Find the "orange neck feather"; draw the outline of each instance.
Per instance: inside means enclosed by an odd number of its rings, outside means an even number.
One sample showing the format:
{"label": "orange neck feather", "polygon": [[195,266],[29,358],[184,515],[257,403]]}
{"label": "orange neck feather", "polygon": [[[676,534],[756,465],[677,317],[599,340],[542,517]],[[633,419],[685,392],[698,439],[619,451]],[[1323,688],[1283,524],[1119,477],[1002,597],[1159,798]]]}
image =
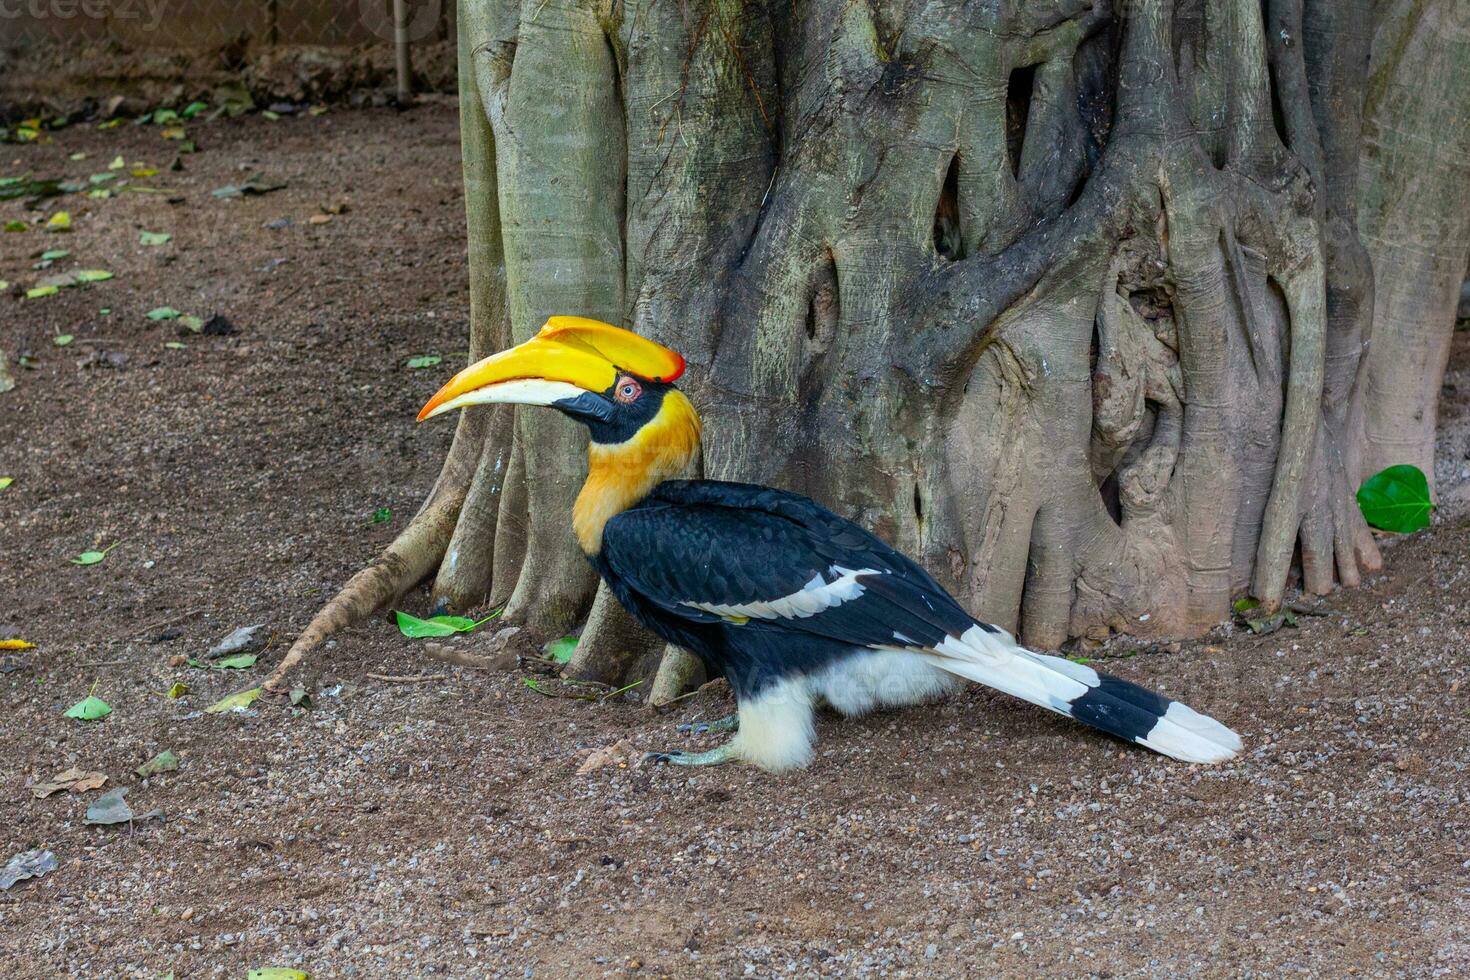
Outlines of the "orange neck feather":
{"label": "orange neck feather", "polygon": [[684,474],[698,456],[701,426],[698,416],[687,398],[675,388],[666,392],[659,413],[630,439],[615,445],[592,443],[589,447],[589,473],[573,509],[573,527],[583,551],[590,556],[600,553],[604,525],[611,518],[644,498],[658,483]]}

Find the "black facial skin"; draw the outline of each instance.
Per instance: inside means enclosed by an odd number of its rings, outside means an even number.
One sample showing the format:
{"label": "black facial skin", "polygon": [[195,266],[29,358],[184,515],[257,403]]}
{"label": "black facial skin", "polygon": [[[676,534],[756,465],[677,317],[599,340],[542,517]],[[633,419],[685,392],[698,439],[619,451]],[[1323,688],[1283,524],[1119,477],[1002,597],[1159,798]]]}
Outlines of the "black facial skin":
{"label": "black facial skin", "polygon": [[[652,381],[621,371],[613,385],[601,393],[587,392],[556,402],[553,407],[588,426],[592,442],[606,444],[622,443],[630,438],[659,412],[666,392],[674,387],[673,383]],[[618,389],[630,381],[640,390],[631,402],[619,397]]]}

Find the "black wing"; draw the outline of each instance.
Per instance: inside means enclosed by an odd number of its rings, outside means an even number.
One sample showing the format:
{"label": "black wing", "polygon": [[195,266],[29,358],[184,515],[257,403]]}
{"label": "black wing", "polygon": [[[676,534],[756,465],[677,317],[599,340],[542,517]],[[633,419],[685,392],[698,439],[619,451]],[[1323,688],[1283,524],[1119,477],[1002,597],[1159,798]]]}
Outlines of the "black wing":
{"label": "black wing", "polygon": [[677,617],[700,623],[723,621],[814,634],[854,645],[934,647],[947,635],[959,636],[976,623],[919,565],[853,523],[835,515],[807,497],[766,487],[711,481],[672,481],[661,484],[647,500],[610,520],[604,529],[602,559],[640,598]]}

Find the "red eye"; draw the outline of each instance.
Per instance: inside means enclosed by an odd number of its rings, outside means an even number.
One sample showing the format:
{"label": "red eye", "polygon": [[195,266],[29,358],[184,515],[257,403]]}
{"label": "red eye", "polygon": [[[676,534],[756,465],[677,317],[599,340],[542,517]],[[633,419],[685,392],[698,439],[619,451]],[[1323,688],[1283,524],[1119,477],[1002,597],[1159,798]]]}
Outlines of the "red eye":
{"label": "red eye", "polygon": [[642,390],[641,385],[631,377],[625,376],[619,379],[615,387],[614,396],[618,402],[626,404],[634,402],[641,396]]}

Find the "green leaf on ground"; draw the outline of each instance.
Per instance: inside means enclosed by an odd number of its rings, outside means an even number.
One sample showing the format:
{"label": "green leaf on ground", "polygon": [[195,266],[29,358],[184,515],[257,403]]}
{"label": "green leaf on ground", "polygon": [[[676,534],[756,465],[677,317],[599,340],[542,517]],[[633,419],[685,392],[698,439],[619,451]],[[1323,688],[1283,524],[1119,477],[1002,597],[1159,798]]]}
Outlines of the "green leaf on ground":
{"label": "green leaf on ground", "polygon": [[427,619],[422,619],[395,609],[396,621],[401,634],[410,638],[443,637],[463,632],[469,632],[499,615],[499,610],[478,622],[467,617],[444,615],[434,616]]}
{"label": "green leaf on ground", "polygon": [[1264,635],[1274,633],[1284,626],[1296,628],[1297,624],[1297,618],[1290,612],[1283,612],[1265,619],[1246,619],[1246,625],[1253,634]]}
{"label": "green leaf on ground", "polygon": [[432,367],[442,363],[442,357],[433,355],[412,358],[408,360],[406,366],[411,369],[419,369]]}
{"label": "green leaf on ground", "polygon": [[187,349],[187,345],[177,341],[168,341],[163,345],[166,349],[179,350]]}
{"label": "green leaf on ground", "polygon": [[31,288],[26,291],[26,299],[36,299],[56,295],[59,291],[58,287],[53,285],[49,285]]}
{"label": "green leaf on ground", "polygon": [[166,244],[172,240],[172,234],[163,232],[153,232],[144,230],[140,234],[140,244],[146,246],[158,246]]}
{"label": "green leaf on ground", "polygon": [[14,481],[13,477],[5,476],[7,477],[0,477],[0,490],[3,490],[9,487]]}
{"label": "green leaf on ground", "polygon": [[44,178],[34,179],[26,176],[0,179],[0,200],[56,196],[69,191],[60,178]]}
{"label": "green leaf on ground", "polygon": [[118,170],[122,169],[126,166],[126,162],[124,156],[120,154],[115,156],[108,166],[110,170]]}
{"label": "green leaf on ground", "polygon": [[181,312],[171,307],[165,306],[161,306],[148,311],[146,315],[147,319],[154,321],[159,321],[176,319],[182,316]]}
{"label": "green leaf on ground", "polygon": [[100,269],[85,269],[76,271],[75,276],[76,281],[80,283],[89,283],[106,281],[111,279],[115,276],[111,271]]}
{"label": "green leaf on ground", "polygon": [[182,110],[180,114],[183,119],[190,119],[209,108],[207,103],[200,101],[195,101],[190,103]]}
{"label": "green leaf on ground", "polygon": [[258,658],[256,654],[238,654],[211,662],[192,658],[187,660],[187,665],[200,669],[247,669],[255,665]]}
{"label": "green leaf on ground", "polygon": [[90,695],[66,710],[65,716],[71,718],[82,720],[96,720],[105,717],[111,713],[112,709],[106,702],[92,695]]}
{"label": "green leaf on ground", "polygon": [[69,250],[61,249],[55,250],[46,250],[41,253],[40,260],[44,262],[52,262],[69,257],[71,254]]}
{"label": "green leaf on ground", "polygon": [[238,185],[226,185],[210,192],[212,196],[220,199],[238,197],[246,194],[259,195],[285,188],[287,184],[283,181],[275,181],[257,174],[248,179],[245,183]]}
{"label": "green leaf on ground", "polygon": [[1433,507],[1425,474],[1417,466],[1401,464],[1386,468],[1366,479],[1357,491],[1357,499],[1365,519],[1370,526],[1395,533],[1407,533],[1427,528],[1430,524],[1430,512]]}
{"label": "green leaf on ground", "polygon": [[1260,604],[1259,600],[1254,597],[1248,596],[1236,600],[1233,604],[1234,613],[1242,614],[1250,610],[1257,608]]}
{"label": "green leaf on ground", "polygon": [[222,713],[245,709],[262,695],[264,689],[257,687],[232,694],[204,709],[205,713]]}
{"label": "green leaf on ground", "polygon": [[167,771],[176,771],[179,767],[179,758],[172,750],[164,750],[145,763],[134,770],[137,776],[142,779]]}
{"label": "green leaf on ground", "polygon": [[122,542],[116,542],[112,545],[99,551],[95,550],[86,551],[73,558],[69,559],[70,562],[77,565],[93,565],[99,563],[104,560],[109,552],[118,546]]}
{"label": "green leaf on ground", "polygon": [[270,110],[262,110],[261,115],[268,120],[273,121],[277,121],[281,118],[280,114]]}
{"label": "green leaf on ground", "polygon": [[571,658],[578,643],[578,637],[570,634],[553,641],[546,645],[544,651],[549,658],[559,664],[566,664]]}
{"label": "green leaf on ground", "polygon": [[374,511],[369,521],[370,524],[378,524],[387,523],[392,520],[392,513],[391,509],[384,507]]}
{"label": "green leaf on ground", "polygon": [[64,347],[69,345],[75,340],[74,335],[70,334],[61,334],[53,337],[53,344],[58,347]]}
{"label": "green leaf on ground", "polygon": [[46,223],[46,230],[53,232],[62,232],[69,231],[72,225],[70,213],[66,211],[59,211],[52,214]]}
{"label": "green leaf on ground", "polygon": [[309,975],[299,970],[276,967],[268,967],[250,970],[247,975],[247,980],[310,980]]}
{"label": "green leaf on ground", "polygon": [[22,233],[28,230],[29,226],[26,222],[19,220],[9,220],[4,223],[3,230],[8,233]]}
{"label": "green leaf on ground", "polygon": [[190,689],[186,683],[181,682],[177,682],[169,688],[166,696],[170,699],[178,699],[189,693]]}
{"label": "green leaf on ground", "polygon": [[179,113],[170,108],[162,108],[153,111],[152,116],[152,122],[157,125],[165,125],[179,120]]}

